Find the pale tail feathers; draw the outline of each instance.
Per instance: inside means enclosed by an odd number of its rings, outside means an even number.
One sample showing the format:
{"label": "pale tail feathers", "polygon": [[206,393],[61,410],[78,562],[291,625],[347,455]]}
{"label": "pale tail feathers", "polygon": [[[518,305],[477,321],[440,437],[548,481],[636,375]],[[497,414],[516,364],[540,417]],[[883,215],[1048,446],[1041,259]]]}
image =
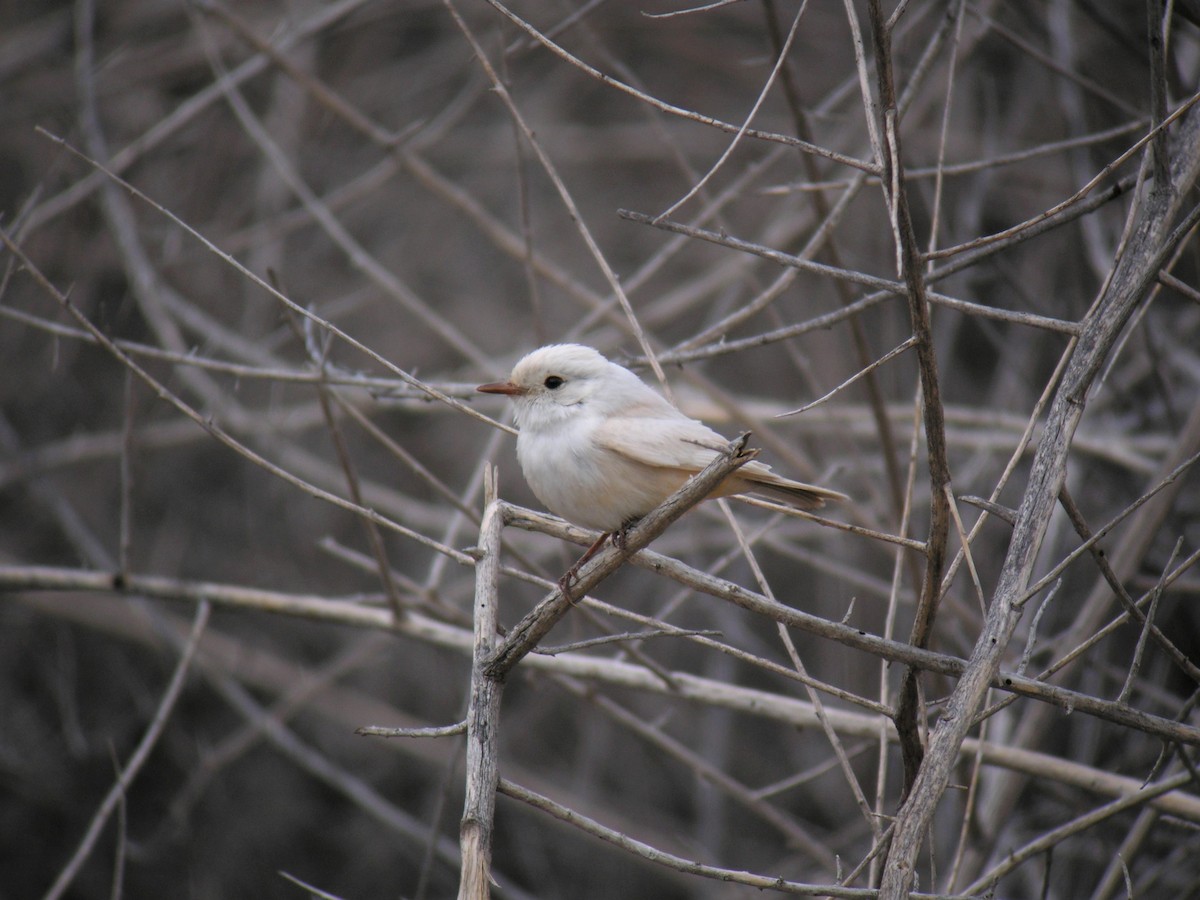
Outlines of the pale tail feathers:
{"label": "pale tail feathers", "polygon": [[824,507],[827,501],[841,501],[850,499],[847,495],[837,491],[788,479],[778,476],[760,464],[750,463],[740,472],[722,486],[722,493],[755,493],[803,510],[815,510]]}
{"label": "pale tail feathers", "polygon": [[824,507],[827,500],[841,501],[849,499],[847,495],[836,491],[797,482],[784,486],[750,481],[745,492],[758,494],[770,499],[779,501],[802,510],[811,511]]}

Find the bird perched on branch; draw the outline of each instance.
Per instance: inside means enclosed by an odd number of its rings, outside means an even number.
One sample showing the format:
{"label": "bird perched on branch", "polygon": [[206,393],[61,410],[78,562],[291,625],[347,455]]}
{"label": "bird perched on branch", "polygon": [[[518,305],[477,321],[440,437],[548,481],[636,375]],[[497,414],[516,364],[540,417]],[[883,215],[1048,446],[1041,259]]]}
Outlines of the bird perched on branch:
{"label": "bird perched on branch", "polygon": [[[570,522],[604,532],[577,567],[594,553],[610,533],[618,539],[627,527],[659,505],[726,448],[727,440],[704,424],[685,415],[631,371],[605,358],[596,349],[578,344],[554,344],[532,351],[516,364],[508,381],[479,385],[479,392],[507,395],[515,402],[515,418],[518,426],[517,455],[525,478],[536,497],[551,511]],[[847,500],[845,494],[781,477],[764,464],[752,460],[727,477],[706,499],[753,492],[804,510],[820,509],[827,500]]]}

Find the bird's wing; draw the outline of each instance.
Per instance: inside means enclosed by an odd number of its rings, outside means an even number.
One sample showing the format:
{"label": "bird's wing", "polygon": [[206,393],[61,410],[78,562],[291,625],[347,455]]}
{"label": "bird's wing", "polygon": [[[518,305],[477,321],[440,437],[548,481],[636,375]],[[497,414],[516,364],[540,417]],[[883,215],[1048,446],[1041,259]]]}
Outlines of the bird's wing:
{"label": "bird's wing", "polygon": [[682,416],[670,417],[634,416],[611,416],[597,426],[593,437],[599,445],[629,459],[646,465],[697,472],[711,462],[715,455],[727,447],[728,441],[716,432],[699,422]]}
{"label": "bird's wing", "polygon": [[[597,444],[628,459],[648,466],[678,470],[691,474],[699,471],[729,445],[726,439],[702,423],[684,416],[665,418],[632,415],[611,417],[601,423],[593,435]],[[729,476],[710,496],[723,496],[748,492],[758,493],[803,509],[816,509],[825,505],[826,500],[847,500],[847,496],[837,491],[791,480],[774,473],[768,465],[755,460],[747,463],[734,475]]]}

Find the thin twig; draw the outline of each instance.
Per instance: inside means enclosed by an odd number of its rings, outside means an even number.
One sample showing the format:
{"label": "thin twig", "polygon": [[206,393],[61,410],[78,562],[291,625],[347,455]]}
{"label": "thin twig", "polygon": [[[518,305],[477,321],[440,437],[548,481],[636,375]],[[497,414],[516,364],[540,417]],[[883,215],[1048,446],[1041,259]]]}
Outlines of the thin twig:
{"label": "thin twig", "polygon": [[[337,457],[344,473],[351,501],[358,506],[364,506],[359,477],[342,429],[334,412],[331,401],[332,389],[323,384],[318,387],[318,398]],[[404,605],[392,573],[392,569],[379,527],[369,519],[361,519],[376,565],[377,573],[383,585],[386,598],[394,616],[398,621],[404,614]],[[313,360],[313,364],[323,373],[326,367],[328,344],[321,348],[319,358]]]}
{"label": "thin twig", "polygon": [[436,738],[461,735],[467,733],[467,723],[466,720],[449,726],[416,727],[411,728],[380,726],[363,726],[355,730],[356,734],[367,736],[419,738]]}
{"label": "thin twig", "polygon": [[[150,206],[203,245],[210,252],[276,299],[293,312],[308,319],[376,362],[411,387],[415,388],[427,396],[492,426],[515,434],[515,429],[497,422],[458,400],[413,376],[327,320],[322,318],[284,295],[233,257],[219,248],[186,222],[106,167],[73,147],[65,140],[39,127],[38,132],[114,181],[119,186]],[[5,234],[4,243],[21,257],[16,244]]]}
{"label": "thin twig", "polygon": [[1159,134],[1190,110],[1200,99],[1200,92],[1190,97],[1169,116],[1107,165],[1081,188],[1066,199],[1023,222],[993,234],[976,238],[964,243],[929,253],[928,259],[939,259],[948,257],[1004,240],[1041,223],[1061,213],[1075,204],[1083,200],[1117,169],[1153,140]]}
{"label": "thin twig", "polygon": [[[907,296],[907,288],[902,282],[823,264],[727,235],[620,208],[617,213],[623,218],[669,231],[687,235],[734,249],[750,253],[783,265],[902,296]],[[986,318],[1072,335],[1077,334],[1080,328],[1074,323],[1035,314],[1003,310],[928,291],[927,298],[930,302],[966,313]]]}
{"label": "thin twig", "polygon": [[[1142,633],[1149,632],[1180,669],[1195,681],[1200,684],[1200,669],[1174,642],[1169,639],[1153,621],[1153,616],[1147,616],[1133,599],[1113,568],[1107,554],[1102,551],[1082,513],[1065,485],[1060,494],[1060,502],[1077,533],[1084,541],[1089,542],[1088,550],[1097,567],[1128,615],[1136,622],[1142,625]],[[1155,591],[1162,591],[1162,575],[1155,584]],[[1111,530],[1111,523],[1105,530]]]}
{"label": "thin twig", "polygon": [[[839,763],[843,775],[868,826],[878,839],[879,825],[867,800],[841,741],[829,720],[819,694],[811,685],[805,682],[805,689],[827,739]],[[764,596],[773,602],[777,602],[768,582],[727,503],[721,502],[721,509]],[[777,632],[795,669],[803,679],[808,679],[808,673],[789,633],[783,623],[777,623]]]}
{"label": "thin twig", "polygon": [[133,523],[133,491],[134,481],[133,458],[135,450],[134,430],[136,393],[133,374],[126,369],[125,378],[125,395],[120,462],[120,510],[118,550],[118,570],[125,576],[131,571],[131,562]]}
{"label": "thin twig", "polygon": [[852,376],[824,395],[799,408],[785,412],[777,414],[777,419],[800,414],[806,412],[830,399],[834,396],[915,345],[918,340],[914,337],[910,337],[899,345]]}
{"label": "thin twig", "polygon": [[722,632],[710,629],[654,629],[646,631],[619,633],[548,647],[539,647],[532,652],[550,656],[602,646],[645,640],[660,637],[682,637],[719,636]]}
{"label": "thin twig", "polygon": [[[924,276],[922,258],[914,228],[904,180],[896,92],[892,68],[891,37],[879,0],[868,0],[885,149],[881,150],[885,174],[885,197],[888,202],[895,245],[898,275],[903,277],[920,374],[919,379],[930,482],[929,531],[926,541],[925,568],[909,641],[918,648],[928,646],[940,600],[950,522],[950,474],[936,350],[933,339],[929,304],[931,299]],[[919,699],[916,669],[909,668],[902,681],[896,713],[905,767],[904,796],[908,795],[924,754],[918,729]]]}
{"label": "thin twig", "polygon": [[43,896],[43,900],[57,900],[67,891],[94,848],[106,823],[114,810],[127,794],[162,734],[181,695],[197,648],[208,622],[211,608],[207,602],[197,604],[191,632],[153,717],[137,746],[98,808],[76,850],[53,884]]}
{"label": "thin twig", "polygon": [[[660,384],[669,395],[669,387],[664,373],[655,356],[649,340],[636,315],[620,281],[605,255],[601,250],[570,192],[561,178],[555,165],[518,109],[512,97],[492,66],[486,53],[467,23],[459,14],[452,0],[442,1],[462,33],[471,45],[478,60],[513,120],[534,152],[541,166],[553,184],[574,225],[624,311],[630,329],[649,361]],[[508,14],[498,3],[488,0],[493,6]]]}
{"label": "thin twig", "polygon": [[659,218],[665,218],[673,214],[701,191],[726,162],[737,148],[749,129],[750,124],[759,112],[787,59],[788,54],[798,31],[801,19],[808,5],[808,0],[801,0],[786,38],[781,48],[777,51],[775,63],[744,120],[717,160],[703,176],[678,200],[673,203],[660,214]]}
{"label": "thin twig", "polygon": [[[704,124],[727,133],[738,133],[739,126],[672,105],[621,82],[601,72],[570,53],[496,0],[486,1],[518,27],[559,57],[604,84],[636,98],[667,114]],[[784,144],[871,174],[879,174],[878,166],[804,141],[788,135],[765,132],[754,129],[747,129],[746,134],[756,139]]]}
{"label": "thin twig", "polygon": [[[665,852],[626,835],[530,790],[502,778],[498,786],[500,792],[549,814],[581,830],[651,862],[680,871],[729,883],[740,884],[792,895],[843,898],[847,900],[873,900],[877,895],[876,891],[863,888],[849,888],[831,884],[809,884],[787,880],[779,876],[765,876],[742,870],[734,870],[706,864]],[[910,896],[924,900],[967,900],[967,897],[915,892]]]}
{"label": "thin twig", "polygon": [[1140,670],[1148,636],[1153,626],[1158,607],[1163,591],[1165,577],[1171,571],[1184,543],[1182,535],[1177,541],[1160,577],[1159,581],[1151,593],[1151,600],[1136,644],[1135,651],[1125,682],[1117,698],[1118,703],[1127,702]]}
{"label": "thin twig", "polygon": [[993,885],[1002,877],[1020,865],[1027,859],[1045,852],[1067,838],[1104,821],[1121,812],[1147,803],[1156,797],[1178,789],[1192,781],[1192,773],[1184,772],[1145,788],[1136,794],[1113,801],[1074,819],[1032,840],[1022,847],[1010,852],[1003,861],[981,876],[964,890],[967,895],[973,895]]}

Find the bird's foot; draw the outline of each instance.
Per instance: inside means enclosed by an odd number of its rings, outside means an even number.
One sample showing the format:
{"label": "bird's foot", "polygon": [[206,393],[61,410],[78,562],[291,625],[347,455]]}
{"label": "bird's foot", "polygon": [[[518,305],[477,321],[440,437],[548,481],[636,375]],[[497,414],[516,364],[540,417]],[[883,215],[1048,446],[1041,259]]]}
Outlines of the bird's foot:
{"label": "bird's foot", "polygon": [[561,593],[575,604],[577,599],[572,596],[570,590],[573,585],[578,582],[579,571],[602,547],[606,540],[613,536],[615,541],[615,532],[602,534],[587,550],[573,566],[558,580],[557,585]]}
{"label": "bird's foot", "polygon": [[602,534],[587,550],[575,564],[558,580],[557,585],[561,593],[570,599],[573,604],[578,598],[571,597],[571,589],[579,580],[579,573],[582,568],[603,546],[606,541],[610,539],[615,547],[624,553],[626,550],[627,532],[640,520],[635,518],[628,521],[614,531]]}
{"label": "bird's foot", "polygon": [[628,532],[640,521],[640,517],[627,520],[618,529],[611,533],[613,545],[618,549],[625,553],[627,546]]}
{"label": "bird's foot", "polygon": [[576,599],[571,596],[570,589],[578,580],[578,565],[574,565],[565,573],[560,578],[557,583],[558,589],[563,596],[568,598],[573,604]]}

